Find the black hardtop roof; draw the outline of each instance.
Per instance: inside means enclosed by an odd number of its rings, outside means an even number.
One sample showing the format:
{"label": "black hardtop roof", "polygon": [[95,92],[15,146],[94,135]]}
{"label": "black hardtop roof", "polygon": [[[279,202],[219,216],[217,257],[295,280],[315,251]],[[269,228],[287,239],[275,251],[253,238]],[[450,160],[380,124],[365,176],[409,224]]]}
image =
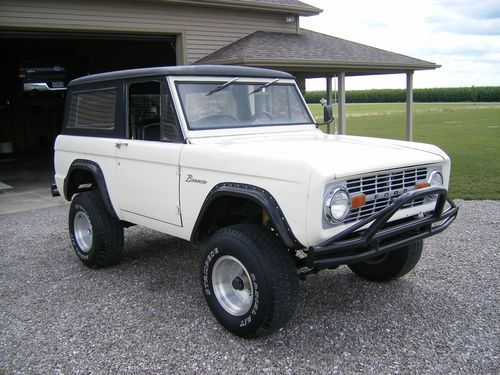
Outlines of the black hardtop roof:
{"label": "black hardtop roof", "polygon": [[217,76],[240,77],[277,78],[282,78],[289,79],[294,77],[290,74],[285,72],[267,69],[238,66],[216,65],[195,65],[191,66],[180,66],[160,67],[136,69],[117,71],[91,75],[78,78],[71,81],[67,86],[72,86],[116,80],[145,77],[160,76]]}

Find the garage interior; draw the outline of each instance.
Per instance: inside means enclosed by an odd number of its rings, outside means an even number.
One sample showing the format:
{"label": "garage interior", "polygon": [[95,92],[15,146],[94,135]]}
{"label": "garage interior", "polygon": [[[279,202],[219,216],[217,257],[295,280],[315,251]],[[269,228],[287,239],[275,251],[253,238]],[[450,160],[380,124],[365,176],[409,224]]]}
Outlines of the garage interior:
{"label": "garage interior", "polygon": [[[8,213],[54,205],[54,200],[48,192],[53,172],[53,147],[55,139],[61,130],[65,98],[65,87],[70,80],[85,75],[117,70],[146,67],[176,65],[176,37],[169,35],[156,35],[97,33],[6,31],[0,31],[0,48],[2,55],[0,62],[0,213]],[[61,199],[60,204],[66,203]]]}
{"label": "garage interior", "polygon": [[[13,153],[44,153],[52,151],[54,139],[60,133],[64,106],[65,92],[64,88],[70,80],[86,75],[110,71],[143,67],[176,65],[176,36],[81,33],[71,33],[11,32],[5,31],[0,33],[0,48],[3,56],[0,62],[0,143],[11,143]],[[51,91],[45,91],[39,87],[35,89],[31,86],[24,90],[23,83],[47,82]],[[51,87],[51,83],[56,83],[58,87]]]}

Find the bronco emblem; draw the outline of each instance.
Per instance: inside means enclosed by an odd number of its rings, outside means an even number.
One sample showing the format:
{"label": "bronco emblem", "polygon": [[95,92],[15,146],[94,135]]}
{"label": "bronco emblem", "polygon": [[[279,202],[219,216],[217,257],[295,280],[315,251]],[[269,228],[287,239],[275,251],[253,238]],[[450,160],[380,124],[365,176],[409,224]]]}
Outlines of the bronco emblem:
{"label": "bronco emblem", "polygon": [[201,179],[197,179],[192,176],[194,175],[188,174],[187,178],[186,178],[185,182],[197,183],[201,184],[205,184],[208,182],[205,180]]}

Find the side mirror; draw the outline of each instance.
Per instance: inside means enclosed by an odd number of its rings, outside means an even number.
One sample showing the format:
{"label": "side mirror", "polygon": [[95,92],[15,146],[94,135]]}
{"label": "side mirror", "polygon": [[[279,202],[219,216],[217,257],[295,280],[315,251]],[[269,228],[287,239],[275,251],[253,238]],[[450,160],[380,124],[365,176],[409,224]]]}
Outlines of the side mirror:
{"label": "side mirror", "polygon": [[332,123],[334,119],[332,105],[329,105],[323,104],[324,108],[324,122],[318,123],[315,124],[317,128],[322,125],[328,124]]}
{"label": "side mirror", "polygon": [[324,121],[325,123],[329,123],[333,121],[333,113],[332,106],[331,104],[329,105],[324,105]]}

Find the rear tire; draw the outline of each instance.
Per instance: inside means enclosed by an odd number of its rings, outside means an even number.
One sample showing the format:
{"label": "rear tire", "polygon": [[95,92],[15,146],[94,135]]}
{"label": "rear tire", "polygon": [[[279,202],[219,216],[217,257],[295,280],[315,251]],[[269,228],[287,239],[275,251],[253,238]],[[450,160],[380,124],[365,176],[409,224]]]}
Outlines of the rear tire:
{"label": "rear tire", "polygon": [[95,190],[81,193],[75,196],[71,203],[69,214],[69,229],[71,241],[76,254],[81,261],[89,267],[98,268],[106,267],[118,263],[122,253],[124,237],[123,228],[119,220],[111,216],[103,204],[99,191]]}
{"label": "rear tire", "polygon": [[293,260],[280,240],[270,231],[258,225],[252,224],[242,224],[221,229],[213,235],[204,247],[201,268],[201,285],[208,305],[213,314],[222,326],[234,334],[243,337],[254,337],[266,335],[283,327],[293,315],[297,304],[298,281],[297,273]]}
{"label": "rear tire", "polygon": [[423,247],[423,241],[420,240],[386,254],[361,262],[349,265],[349,268],[356,274],[361,277],[370,281],[384,282],[396,279],[402,277],[413,269],[420,259]]}

